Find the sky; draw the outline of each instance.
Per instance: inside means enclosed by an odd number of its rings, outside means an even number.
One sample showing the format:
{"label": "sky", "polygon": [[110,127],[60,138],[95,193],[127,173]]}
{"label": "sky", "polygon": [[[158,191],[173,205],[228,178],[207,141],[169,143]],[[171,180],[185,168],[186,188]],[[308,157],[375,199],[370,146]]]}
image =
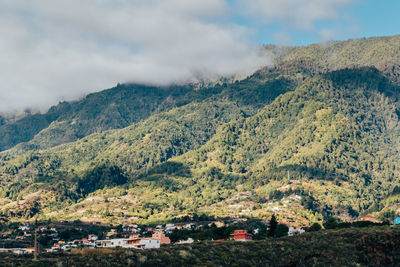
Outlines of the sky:
{"label": "sky", "polygon": [[0,0],[0,113],[15,112],[30,108],[44,110],[61,101],[78,99],[86,94],[114,86],[118,83],[132,82],[164,86],[223,76],[248,75],[263,66],[273,64],[273,60],[262,48],[262,44],[293,45],[303,45],[331,40],[399,34],[400,1],[394,0],[187,0]]}

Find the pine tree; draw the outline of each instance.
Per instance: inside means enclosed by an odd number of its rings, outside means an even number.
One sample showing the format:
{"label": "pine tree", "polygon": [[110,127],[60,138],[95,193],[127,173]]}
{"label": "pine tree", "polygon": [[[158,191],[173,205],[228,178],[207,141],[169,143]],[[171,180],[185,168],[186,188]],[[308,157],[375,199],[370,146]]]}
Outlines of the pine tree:
{"label": "pine tree", "polygon": [[274,237],[276,235],[276,231],[278,223],[274,214],[273,214],[270,221],[270,225],[268,233],[269,238],[270,237]]}

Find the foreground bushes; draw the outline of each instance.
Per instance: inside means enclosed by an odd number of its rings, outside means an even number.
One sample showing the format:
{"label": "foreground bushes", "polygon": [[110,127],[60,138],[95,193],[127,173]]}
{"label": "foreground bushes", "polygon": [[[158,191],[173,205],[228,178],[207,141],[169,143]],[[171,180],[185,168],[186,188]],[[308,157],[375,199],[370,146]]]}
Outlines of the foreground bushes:
{"label": "foreground bushes", "polygon": [[72,255],[42,255],[38,262],[32,262],[31,256],[19,256],[11,255],[0,258],[0,266],[88,266],[315,266],[357,266],[396,265],[400,260],[400,229],[385,227],[374,228],[352,229],[324,231],[303,234],[298,236],[249,242],[236,242],[232,241],[222,242],[206,242],[188,245],[173,245],[154,250],[124,250],[124,249],[109,251],[94,250]]}

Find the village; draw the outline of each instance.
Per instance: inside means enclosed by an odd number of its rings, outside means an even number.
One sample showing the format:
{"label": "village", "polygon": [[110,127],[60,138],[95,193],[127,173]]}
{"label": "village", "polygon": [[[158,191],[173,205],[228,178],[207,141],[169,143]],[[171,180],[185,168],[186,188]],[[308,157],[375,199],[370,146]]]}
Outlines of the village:
{"label": "village", "polygon": [[[207,237],[201,238],[195,238],[189,237],[193,233],[200,233],[208,231],[225,232],[217,238],[211,238],[210,241],[221,242],[230,240],[241,242],[252,241],[255,237],[260,236],[260,232],[264,231],[269,229],[270,224],[263,222],[255,229],[254,222],[245,218],[228,221],[223,221],[191,222],[169,223],[163,225],[149,226],[142,226],[132,223],[128,223],[116,226],[111,225],[107,226],[89,225],[81,224],[78,222],[71,222],[52,226],[46,225],[36,225],[32,223],[22,223],[14,226],[14,231],[0,232],[0,240],[1,244],[0,253],[14,253],[19,255],[28,254],[49,253],[67,253],[75,249],[91,249],[114,248],[137,249],[157,249],[164,245],[177,245],[190,244],[208,239]],[[304,226],[300,227],[290,226],[284,226],[284,232],[279,236],[294,236],[310,231],[311,226]],[[370,215],[359,218],[357,222],[360,225],[373,225],[377,224],[382,225],[383,223],[376,218]],[[400,225],[400,217],[398,217],[389,222],[392,226]],[[84,236],[84,233],[88,233],[92,229],[97,229],[92,232]],[[184,233],[184,235],[176,235],[176,233]]]}
{"label": "village", "polygon": [[[81,232],[86,227],[82,224],[77,226],[61,224],[58,227],[42,225],[36,227],[31,223],[21,223],[15,231],[1,232],[0,237],[1,247],[0,252],[10,252],[18,254],[28,254],[37,252],[44,253],[53,253],[68,252],[75,248],[121,248],[144,249],[156,249],[163,245],[167,245],[172,244],[176,245],[189,244],[200,241],[190,237],[185,239],[173,240],[169,237],[175,232],[183,232],[187,233],[196,232],[200,232],[206,229],[220,229],[230,227],[232,230],[228,237],[217,239],[213,241],[220,242],[228,240],[243,241],[249,241],[253,240],[253,235],[258,233],[261,230],[258,228],[251,230],[239,228],[246,225],[247,219],[243,218],[234,220],[228,223],[223,221],[170,223],[151,227],[141,226],[132,223],[120,225],[114,228],[111,226],[107,227],[108,230],[100,234],[91,233],[83,237],[69,240],[71,238],[63,238],[66,231],[73,232]],[[289,227],[287,235],[290,236],[303,233],[306,231],[302,228]],[[25,245],[27,247],[15,247],[15,244]],[[47,247],[44,243],[43,240],[47,240]]]}

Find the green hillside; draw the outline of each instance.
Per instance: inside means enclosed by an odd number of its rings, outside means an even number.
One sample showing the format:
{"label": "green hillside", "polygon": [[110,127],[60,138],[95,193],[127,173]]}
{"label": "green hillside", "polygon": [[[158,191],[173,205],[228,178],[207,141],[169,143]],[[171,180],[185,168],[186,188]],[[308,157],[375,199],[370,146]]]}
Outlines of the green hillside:
{"label": "green hillside", "polygon": [[48,113],[29,115],[21,119],[0,125],[0,151],[11,148],[19,143],[18,148],[23,151],[43,149],[78,140],[90,134],[110,129],[120,129],[145,119],[152,115],[194,102],[200,102],[206,99],[215,100],[226,100],[233,101],[238,105],[246,108],[246,112],[251,114],[271,101],[280,94],[293,89],[301,77],[277,71],[261,75],[256,74],[233,84],[220,83],[214,86],[204,86],[199,88],[195,85],[189,85],[162,87],[156,87],[131,84],[123,84],[110,89],[88,95],[84,99],[71,103],[63,102],[49,109]]}
{"label": "green hillside", "polygon": [[172,87],[167,89],[155,87],[136,85],[118,85],[117,87],[97,93],[91,94],[87,96],[82,100],[70,103],[62,103],[49,109],[48,113],[40,114],[30,115],[16,121],[3,125],[0,129],[0,149],[3,150],[10,148],[19,143],[30,141],[26,149],[30,149],[45,148],[77,140],[92,133],[109,129],[122,128],[146,118],[155,111],[170,108],[173,97],[178,97],[190,90],[190,87]]}
{"label": "green hillside", "polygon": [[277,63],[285,65],[294,64],[299,64],[307,67],[317,72],[323,72],[341,69],[351,67],[359,67],[374,66],[381,70],[386,70],[390,73],[396,74],[399,79],[400,46],[400,35],[388,37],[377,37],[357,39],[352,39],[345,41],[334,41],[302,47],[285,47],[283,48],[271,46],[266,48],[273,51],[276,56]]}
{"label": "green hillside", "polygon": [[[373,212],[382,219],[396,215],[399,211],[393,196],[400,179],[399,167],[400,133],[400,89],[396,66],[400,61],[399,36],[391,37],[363,39],[297,48],[283,48],[275,66],[261,69],[244,80],[201,87],[187,86],[176,86],[165,88],[125,85],[90,95],[80,101],[62,104],[49,110],[47,114],[36,115],[44,124],[37,123],[29,116],[19,121],[1,126],[2,130],[26,120],[26,139],[18,139],[18,134],[9,133],[18,141],[8,141],[3,138],[4,148],[22,142],[16,146],[0,153],[0,210],[6,220],[32,219],[80,219],[89,221],[120,222],[128,217],[140,222],[168,221],[188,213],[207,213],[218,217],[231,216],[246,216],[267,219],[275,212],[281,222],[301,225],[320,221],[334,215],[344,220],[352,220],[368,212]],[[50,114],[57,114],[44,120]]]}

